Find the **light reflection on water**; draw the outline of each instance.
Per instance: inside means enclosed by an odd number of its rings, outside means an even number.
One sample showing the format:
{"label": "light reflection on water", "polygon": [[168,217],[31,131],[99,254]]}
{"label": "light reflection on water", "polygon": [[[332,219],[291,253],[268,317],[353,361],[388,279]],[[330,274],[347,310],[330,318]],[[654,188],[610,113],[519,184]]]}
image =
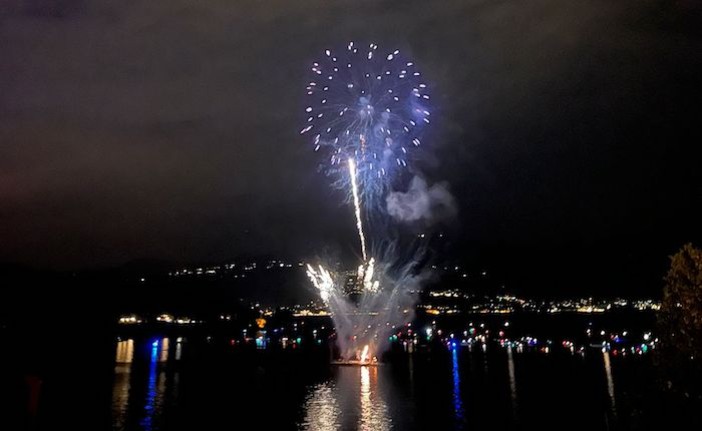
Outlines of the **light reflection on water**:
{"label": "light reflection on water", "polygon": [[148,347],[149,351],[145,393],[143,391],[144,380],[139,381],[143,376],[133,370],[134,362],[135,342],[131,339],[120,341],[116,345],[115,364],[115,372],[112,402],[112,416],[113,430],[121,430],[134,429],[132,422],[138,421],[138,429],[149,431],[159,429],[158,423],[163,417],[168,389],[177,395],[178,373],[173,373],[170,380],[163,365],[168,362],[170,345],[168,337],[149,341]]}
{"label": "light reflection on water", "polygon": [[603,354],[604,365],[606,376],[607,386],[608,396],[609,394],[611,412],[613,416],[616,416],[616,406],[615,399],[614,384],[612,374],[610,359],[610,353],[606,350]]}
{"label": "light reflection on water", "polygon": [[305,415],[301,428],[307,430],[329,430],[338,429],[340,426],[341,413],[337,399],[336,390],[336,384],[332,381],[328,381],[312,387],[304,405]]}
{"label": "light reflection on water", "polygon": [[113,428],[117,430],[125,429],[126,424],[126,418],[129,398],[131,369],[131,364],[133,360],[134,348],[134,341],[130,339],[117,342],[116,354],[115,381],[114,379],[112,408],[113,414]]}
{"label": "light reflection on water", "polygon": [[120,364],[130,363],[133,361],[134,347],[134,340],[130,339],[126,340],[120,341],[117,344],[115,363]]}
{"label": "light reflection on water", "polygon": [[161,347],[160,349],[160,353],[159,357],[158,362],[166,362],[168,361],[169,349],[169,338],[164,338],[159,341],[156,342],[156,346],[157,350],[158,348],[159,343]]}
{"label": "light reflection on water", "polygon": [[464,415],[462,398],[460,388],[460,378],[458,357],[458,353],[455,347],[452,350],[452,366],[453,388],[453,399],[454,411],[458,428],[461,429]]}
{"label": "light reflection on water", "polygon": [[166,378],[164,369],[159,372],[158,367],[158,362],[166,362],[168,359],[168,349],[169,341],[167,337],[161,340],[157,340],[152,343],[148,377],[148,385],[146,401],[144,408],[143,417],[140,423],[144,430],[149,431],[154,429],[153,424],[155,419],[162,415],[166,386]]}
{"label": "light reflection on water", "polygon": [[[428,423],[436,423],[439,429],[478,429],[483,425],[482,412],[513,412],[504,417],[502,425],[517,426],[518,418],[525,423],[532,417],[528,414],[538,404],[530,404],[530,394],[539,393],[547,382],[530,383],[530,377],[536,372],[534,355],[526,359],[517,349],[506,348],[506,352],[492,356],[472,353],[467,349],[458,348],[451,350],[445,361],[427,361],[427,357],[407,356],[407,368],[392,363],[374,367],[331,367],[331,375],[303,380],[306,389],[297,400],[274,380],[255,380],[262,388],[255,389],[250,382],[236,374],[232,374],[230,382],[240,395],[261,389],[269,403],[291,402],[295,415],[275,419],[281,423],[294,424],[301,430],[367,430],[424,429]],[[116,362],[112,402],[113,430],[142,430],[146,431],[191,429],[172,419],[175,415],[186,418],[196,418],[203,412],[185,402],[193,397],[179,399],[179,393],[193,384],[179,388],[179,362],[188,346],[180,339],[171,342],[166,338],[141,341],[127,340],[117,342],[114,358]],[[598,370],[598,377],[607,384],[590,388],[576,386],[564,396],[578,396],[584,402],[591,398],[609,401],[605,419],[617,420],[613,375],[609,352],[594,357],[604,368],[605,374]],[[251,405],[240,406],[232,402],[226,410],[216,406],[213,415],[235,424],[241,416],[249,414]],[[210,400],[203,405],[216,404],[221,395],[213,391],[197,393],[194,398]],[[520,380],[516,379],[515,368],[519,368]],[[591,395],[581,394],[584,389],[589,390]],[[223,373],[231,368],[224,364]],[[205,382],[204,388],[213,388]]]}
{"label": "light reflection on water", "polygon": [[378,367],[338,367],[336,377],[311,388],[303,406],[304,412],[304,419],[299,428],[303,430],[316,431],[336,430],[341,428],[378,431],[391,430],[393,426],[387,404],[379,387],[378,378]]}
{"label": "light reflection on water", "polygon": [[515,370],[513,354],[512,347],[508,345],[507,351],[508,365],[508,369],[510,392],[510,397],[512,405],[512,409],[513,415],[516,420],[517,416],[517,388],[515,374]]}
{"label": "light reflection on water", "polygon": [[368,367],[364,366],[360,368],[361,376],[361,419],[359,423],[359,429],[366,430],[387,430],[391,429],[391,419],[388,414],[388,407],[378,388],[378,367]]}
{"label": "light reflection on water", "polygon": [[182,356],[182,350],[183,344],[181,340],[179,338],[176,343],[175,358],[176,362],[177,361],[181,360]]}

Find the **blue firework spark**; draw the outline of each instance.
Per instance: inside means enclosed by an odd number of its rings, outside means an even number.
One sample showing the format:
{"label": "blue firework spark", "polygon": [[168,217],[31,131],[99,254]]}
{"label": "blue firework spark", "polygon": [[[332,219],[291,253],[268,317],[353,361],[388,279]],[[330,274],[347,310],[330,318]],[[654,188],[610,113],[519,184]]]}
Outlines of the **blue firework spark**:
{"label": "blue firework spark", "polygon": [[430,122],[430,113],[427,107],[430,97],[420,72],[414,62],[404,57],[399,50],[384,52],[375,43],[362,47],[352,42],[338,53],[326,50],[322,59],[313,63],[311,67],[312,78],[306,88],[309,100],[306,106],[307,120],[300,134],[310,135],[314,150],[325,153],[326,161],[322,167],[327,173],[336,177],[335,185],[349,191],[348,160],[355,159],[360,191],[368,209],[387,189],[390,182],[397,172],[408,167],[414,149],[422,144],[420,134],[423,127]]}

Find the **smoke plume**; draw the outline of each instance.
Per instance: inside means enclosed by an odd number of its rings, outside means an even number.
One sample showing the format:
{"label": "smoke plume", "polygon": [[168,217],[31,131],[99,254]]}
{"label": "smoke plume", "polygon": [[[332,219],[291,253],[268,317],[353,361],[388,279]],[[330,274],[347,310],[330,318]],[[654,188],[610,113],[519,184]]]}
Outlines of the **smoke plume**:
{"label": "smoke plume", "polygon": [[410,183],[409,189],[405,192],[396,191],[389,193],[386,199],[387,210],[390,215],[397,220],[405,222],[412,222],[423,221],[430,223],[455,216],[457,211],[454,196],[449,192],[447,183],[436,183],[430,186],[427,183],[423,178],[415,176]]}

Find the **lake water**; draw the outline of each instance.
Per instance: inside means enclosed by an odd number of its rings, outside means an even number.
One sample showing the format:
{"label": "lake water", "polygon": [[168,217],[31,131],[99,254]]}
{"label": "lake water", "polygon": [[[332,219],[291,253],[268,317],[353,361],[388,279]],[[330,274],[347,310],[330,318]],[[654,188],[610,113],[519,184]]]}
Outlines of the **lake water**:
{"label": "lake water", "polygon": [[247,423],[257,424],[252,429],[338,430],[367,430],[556,429],[647,429],[654,426],[697,420],[679,406],[661,401],[650,355],[616,355],[590,348],[583,354],[524,352],[494,346],[486,349],[461,347],[439,351],[395,354],[388,362],[376,367],[331,366],[323,348],[313,352],[296,350],[274,351],[247,349],[216,342],[172,338],[123,339],[116,344],[110,420],[112,430],[163,430],[240,429]]}

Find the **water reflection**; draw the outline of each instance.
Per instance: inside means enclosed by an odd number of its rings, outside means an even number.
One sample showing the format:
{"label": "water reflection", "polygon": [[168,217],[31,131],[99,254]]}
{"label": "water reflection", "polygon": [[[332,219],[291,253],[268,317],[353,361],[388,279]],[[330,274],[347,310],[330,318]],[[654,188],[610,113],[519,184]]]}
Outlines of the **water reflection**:
{"label": "water reflection", "polygon": [[181,360],[182,356],[182,353],[183,341],[181,337],[178,337],[176,341],[175,358],[176,362],[177,361]]}
{"label": "water reflection", "polygon": [[614,386],[611,368],[610,357],[610,353],[604,350],[603,355],[605,371],[607,382],[607,388],[610,401],[611,413],[616,417],[616,410],[615,397]]}
{"label": "water reflection", "polygon": [[[135,341],[131,339],[117,342],[115,360],[115,372],[112,403],[113,423],[113,430],[138,429],[149,431],[158,429],[158,424],[163,416],[167,398],[167,390],[171,391],[170,398],[174,398],[177,393],[178,373],[171,373],[170,379],[164,366],[169,360],[169,338],[164,338],[150,341],[145,346],[148,350],[148,366],[146,370],[137,365],[142,362],[135,360]],[[177,349],[176,356],[181,356]]]}
{"label": "water reflection", "polygon": [[[194,342],[171,339],[125,340],[115,344],[115,377],[113,391],[113,430],[172,430],[195,429],[193,423],[203,424],[202,429],[214,429],[204,425],[223,424],[222,429],[236,429],[245,414],[266,414],[271,406],[276,407],[275,424],[284,429],[293,424],[303,430],[350,430],[519,428],[549,414],[557,418],[576,417],[585,411],[589,415],[586,424],[602,425],[603,414],[608,426],[627,420],[628,409],[626,394],[628,379],[618,378],[619,411],[615,410],[614,372],[625,372],[625,363],[606,352],[588,356],[586,361],[563,355],[547,362],[540,356],[518,355],[516,346],[486,355],[477,345],[471,354],[466,347],[448,350],[437,360],[417,355],[408,357],[408,369],[400,362],[371,367],[328,367],[324,364],[305,364],[305,375],[291,379],[277,379],[278,369],[287,372],[287,364],[270,365],[270,378],[243,379],[235,366],[223,362],[223,372],[199,374],[204,367],[191,365],[199,356],[192,351]],[[600,374],[604,370],[599,379],[586,379],[562,386],[552,378],[572,369],[587,375],[595,367]],[[268,397],[260,409],[247,402],[237,403],[238,394],[253,394]],[[224,398],[213,389],[232,386],[234,393]],[[186,373],[180,389],[178,370]],[[520,381],[516,382],[516,361],[520,368]],[[535,394],[544,394],[544,401],[534,398]],[[178,364],[181,357],[187,362]]]}
{"label": "water reflection", "polygon": [[159,342],[158,340],[153,343],[157,343],[157,348],[159,343],[161,345],[159,358],[159,362],[166,362],[168,361],[169,349],[169,338],[164,338]]}
{"label": "water reflection", "polygon": [[331,381],[327,381],[313,387],[310,394],[307,398],[304,405],[305,413],[304,421],[301,425],[302,429],[314,431],[317,430],[334,430],[340,427],[340,421],[341,412],[335,391],[336,387],[335,383]]}
{"label": "water reflection", "polygon": [[151,349],[148,378],[148,386],[143,418],[140,423],[145,431],[151,431],[153,428],[153,423],[155,418],[162,413],[164,396],[165,395],[166,383],[165,371],[158,372],[158,363],[168,361],[168,338],[163,338],[165,339],[153,341]]}
{"label": "water reflection", "polygon": [[413,361],[414,355],[409,355],[408,362],[409,381],[410,391],[413,396],[414,394],[414,359]]}
{"label": "water reflection", "polygon": [[379,367],[364,367],[342,367],[338,369],[335,378],[312,387],[304,403],[304,419],[299,428],[304,430],[317,431],[344,429],[352,429],[380,431],[393,429],[393,423],[389,413],[389,409],[380,389],[378,381]]}
{"label": "water reflection", "polygon": [[118,341],[117,345],[115,363],[120,364],[130,363],[133,361],[134,347],[134,341],[135,340],[131,339],[126,340]]}
{"label": "water reflection", "polygon": [[115,362],[116,362],[115,375],[115,379],[113,389],[113,403],[112,407],[113,415],[113,427],[120,430],[125,428],[130,388],[131,366],[134,354],[134,341],[131,339],[117,342]]}
{"label": "water reflection", "polygon": [[452,351],[452,364],[453,386],[453,401],[454,411],[456,419],[457,425],[457,429],[461,429],[464,415],[463,406],[460,389],[460,378],[458,358],[458,354],[457,349],[453,348]]}
{"label": "water reflection", "polygon": [[508,361],[508,369],[510,390],[510,394],[513,414],[516,419],[517,413],[517,394],[514,363],[512,348],[510,345],[507,349]]}
{"label": "water reflection", "polygon": [[388,414],[388,409],[387,405],[380,395],[378,388],[378,367],[370,367],[362,366],[360,371],[361,375],[361,419],[358,426],[362,430],[387,430],[391,429],[391,420]]}

